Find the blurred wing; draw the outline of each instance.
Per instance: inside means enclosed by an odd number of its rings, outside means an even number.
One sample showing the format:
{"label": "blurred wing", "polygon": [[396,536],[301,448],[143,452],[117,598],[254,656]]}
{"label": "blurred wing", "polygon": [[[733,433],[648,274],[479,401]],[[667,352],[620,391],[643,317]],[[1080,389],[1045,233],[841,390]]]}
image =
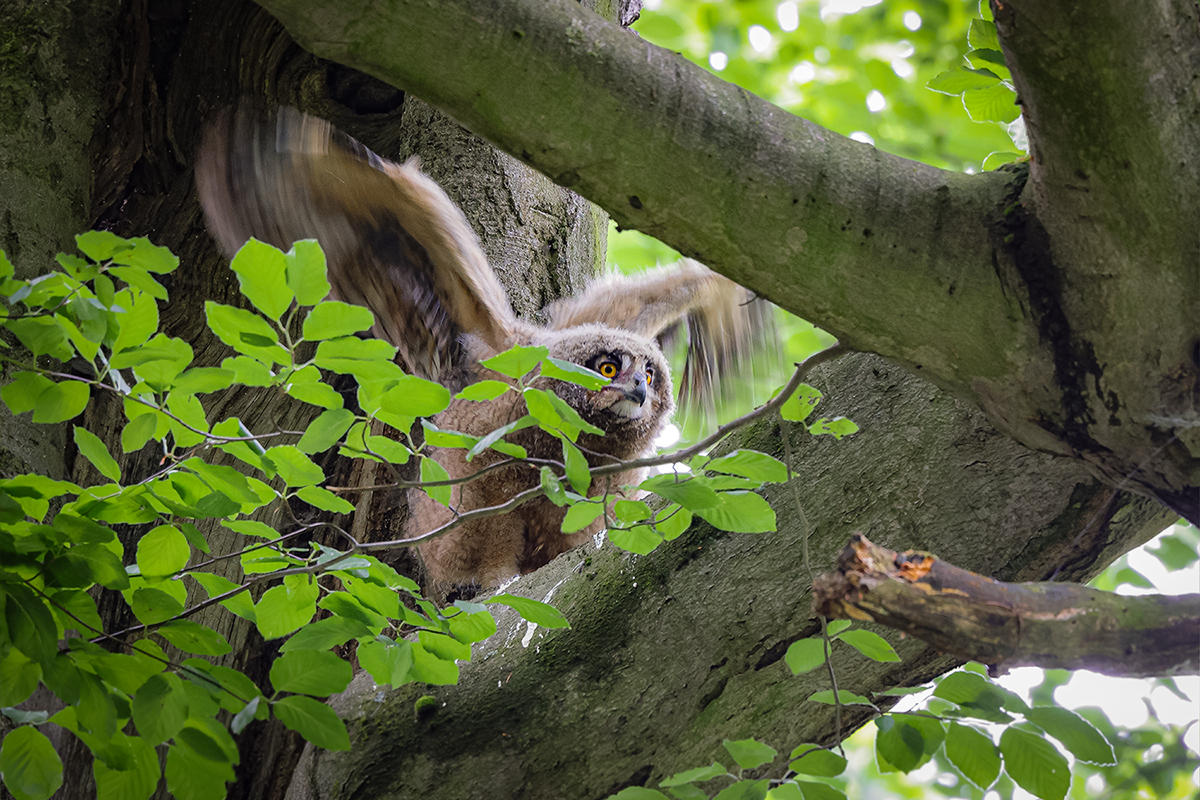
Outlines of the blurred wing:
{"label": "blurred wing", "polygon": [[775,386],[767,384],[779,377],[782,364],[773,306],[732,281],[689,259],[676,265],[627,276],[610,276],[592,284],[582,294],[558,302],[549,307],[550,329],[560,329],[597,322],[657,339],[668,353],[676,344],[687,349],[682,377],[678,381],[681,406],[688,412],[699,411],[711,417],[717,405],[755,401],[754,382],[761,379],[767,392]]}
{"label": "blurred wing", "polygon": [[224,114],[209,127],[197,158],[197,186],[211,232],[229,256],[252,236],[287,251],[296,239],[317,238],[326,254],[333,297],[368,308],[376,316],[375,335],[397,346],[408,371],[435,379],[456,360],[461,333],[475,334],[499,351],[512,345],[515,320],[507,298],[459,207],[411,161],[402,165],[386,161],[324,121],[284,107],[272,123],[258,123],[243,112]]}

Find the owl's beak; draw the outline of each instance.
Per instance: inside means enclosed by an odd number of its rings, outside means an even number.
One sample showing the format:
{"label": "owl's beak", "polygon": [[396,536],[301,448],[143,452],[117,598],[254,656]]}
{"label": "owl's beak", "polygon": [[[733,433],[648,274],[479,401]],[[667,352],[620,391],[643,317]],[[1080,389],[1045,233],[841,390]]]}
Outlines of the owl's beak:
{"label": "owl's beak", "polygon": [[639,407],[644,403],[647,396],[647,389],[646,380],[644,374],[638,373],[634,378],[634,382],[632,387],[620,387],[624,397],[628,400],[634,403]]}

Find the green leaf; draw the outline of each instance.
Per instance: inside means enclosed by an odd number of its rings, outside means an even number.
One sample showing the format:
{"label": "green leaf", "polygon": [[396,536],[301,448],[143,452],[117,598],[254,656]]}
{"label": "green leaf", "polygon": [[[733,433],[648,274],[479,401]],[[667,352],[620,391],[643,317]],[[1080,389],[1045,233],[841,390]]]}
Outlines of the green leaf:
{"label": "green leaf", "polygon": [[1054,746],[1043,738],[1013,727],[1007,727],[1001,735],[1000,746],[1006,772],[1018,786],[1044,800],[1061,800],[1066,794],[1070,781],[1070,769],[1067,761]]}
{"label": "green leaf", "polygon": [[279,531],[264,523],[256,520],[234,520],[221,522],[223,526],[235,531],[244,535],[253,536],[272,541],[281,537]]}
{"label": "green leaf", "polygon": [[671,800],[671,798],[659,791],[642,787],[632,786],[624,789],[614,795],[612,795],[606,800]]}
{"label": "green leaf", "polygon": [[978,18],[973,18],[968,31],[968,43],[972,49],[989,49],[1000,50],[995,23]]}
{"label": "green leaf", "polygon": [[674,503],[660,511],[656,518],[655,526],[666,541],[672,541],[689,529],[693,519],[692,513]]}
{"label": "green leaf", "polygon": [[113,254],[122,250],[130,249],[130,243],[122,237],[108,231],[93,230],[88,232],[75,235],[75,241],[78,249],[94,261],[101,262],[109,260]]}
{"label": "green leaf", "polygon": [[638,488],[652,492],[697,513],[703,509],[716,509],[721,505],[722,499],[703,479],[678,476],[673,473],[661,473],[642,481]]}
{"label": "green leaf", "polygon": [[6,656],[0,657],[0,707],[12,707],[24,702],[36,689],[42,673],[41,666],[17,649],[10,649]]}
{"label": "green leaf", "polygon": [[[843,705],[873,705],[866,697],[846,690],[838,690],[838,700]],[[805,699],[808,701],[831,705],[834,705],[834,696],[832,690],[825,690],[814,693]]]}
{"label": "green leaf", "polygon": [[[278,337],[274,329],[260,316],[246,310],[206,300],[205,309],[208,326],[223,342],[238,352],[263,361],[286,365],[291,361],[290,354],[278,344]],[[234,366],[222,364],[228,369]]]}
{"label": "green leaf", "polygon": [[968,780],[981,790],[988,790],[996,780],[1000,771],[1001,763],[997,748],[990,737],[974,728],[952,722],[947,733],[944,746],[947,758]]}
{"label": "green leaf", "polygon": [[232,766],[227,763],[219,763],[203,756],[192,747],[178,741],[167,748],[165,775],[168,790],[175,800],[223,800],[227,795],[226,784],[236,778]]}
{"label": "green leaf", "polygon": [[633,522],[639,522],[648,519],[654,514],[647,504],[641,501],[619,500],[614,505],[614,512],[621,523],[625,524]]}
{"label": "green leaf", "polygon": [[345,514],[353,512],[355,507],[351,503],[339,496],[323,488],[308,485],[297,492],[297,497],[307,503],[322,510]]}
{"label": "green leaf", "polygon": [[578,502],[568,508],[561,527],[562,533],[575,533],[589,526],[604,513],[604,505],[599,502]]}
{"label": "green leaf", "polygon": [[724,746],[742,769],[753,769],[771,762],[777,755],[777,751],[769,746],[752,739],[734,741],[728,740],[723,741]]}
{"label": "green leaf", "polygon": [[743,476],[758,481],[783,483],[787,480],[787,468],[784,463],[764,453],[752,450],[738,450],[726,456],[714,459],[705,464],[705,469],[725,473]]}
{"label": "green leaf", "polygon": [[322,651],[344,644],[349,640],[370,635],[370,630],[360,621],[338,616],[332,616],[306,625],[289,638],[280,648],[280,652],[285,653],[297,650],[313,650]]}
{"label": "green leaf", "polygon": [[454,398],[476,401],[485,401],[492,400],[508,391],[511,387],[506,383],[495,380],[484,380],[467,386],[457,394]]}
{"label": "green leaf", "polygon": [[584,387],[590,390],[597,390],[608,385],[611,381],[598,373],[584,366],[555,358],[548,357],[543,360],[541,368],[541,375]]}
{"label": "green leaf", "polygon": [[127,574],[118,557],[104,544],[86,544],[74,547],[47,565],[47,583],[52,586],[79,588],[86,588],[94,582],[111,589],[124,589],[129,586]]}
{"label": "green leaf", "polygon": [[958,67],[939,74],[926,84],[927,88],[936,92],[951,95],[959,95],[966,90],[987,88],[1000,82],[1000,78],[994,73],[986,69],[974,69]]}
{"label": "green leaf", "polygon": [[135,267],[125,266],[111,267],[106,271],[109,276],[121,279],[131,287],[135,287],[156,299],[164,301],[168,299],[168,293],[164,287],[144,270]]}
{"label": "green leaf", "polygon": [[14,415],[33,410],[37,406],[39,398],[46,390],[54,385],[52,381],[39,373],[23,371],[15,373],[12,381],[0,389],[0,397]]}
{"label": "green leaf", "polygon": [[795,772],[825,777],[834,777],[843,773],[847,765],[847,760],[838,754],[814,744],[801,744],[792,751],[789,757],[789,768]]}
{"label": "green leaf", "polygon": [[783,659],[794,675],[804,674],[822,666],[825,662],[824,640],[816,637],[810,637],[793,642],[789,647]]}
{"label": "green leaf", "polygon": [[366,308],[337,301],[327,301],[315,306],[309,313],[303,322],[303,335],[306,340],[314,341],[342,337],[368,330],[374,325],[374,315]]}
{"label": "green leaf", "polygon": [[294,294],[298,304],[302,306],[312,306],[317,304],[329,294],[330,288],[327,278],[327,267],[325,255],[315,239],[308,239],[295,242],[291,250],[285,255],[287,279],[288,286]]}
{"label": "green leaf", "polygon": [[288,486],[304,486],[316,484],[325,480],[325,475],[322,469],[317,465],[295,446],[291,445],[278,445],[267,450],[266,455],[274,465],[279,475]]}
{"label": "green leaf", "polygon": [[121,438],[122,453],[128,453],[140,450],[155,434],[157,425],[156,415],[148,413],[136,417],[126,424],[122,431]]}
{"label": "green leaf", "polygon": [[548,356],[548,348],[542,347],[515,346],[481,363],[486,367],[514,379],[518,379],[526,375]]}
{"label": "green leaf", "polygon": [[133,720],[141,737],[153,746],[171,738],[182,729],[187,719],[189,704],[182,682],[175,674],[164,673],[151,676],[134,695],[132,702]]}
{"label": "green leaf", "polygon": [[780,408],[780,412],[785,420],[796,422],[802,422],[807,418],[823,396],[820,391],[806,384],[801,384],[796,391]]}
{"label": "green leaf", "polygon": [[185,371],[176,378],[172,386],[173,390],[189,394],[202,393],[208,393],[229,388],[235,380],[235,374],[232,370],[221,368],[193,368]]}
{"label": "green leaf", "polygon": [[563,506],[568,502],[565,489],[564,489],[560,480],[548,466],[541,466],[539,473],[540,483],[548,498],[555,505],[559,507]]}
{"label": "green leaf", "polygon": [[525,620],[547,628],[570,628],[569,624],[561,612],[552,606],[538,601],[505,593],[493,596],[484,602],[488,604],[500,604],[508,606],[514,610]]}
{"label": "green leaf", "polygon": [[63,783],[63,764],[48,738],[32,727],[20,726],[6,734],[0,746],[0,772],[5,786],[17,800],[46,800],[56,793]]}
{"label": "green leaf", "polygon": [[663,541],[663,537],[649,526],[641,525],[630,528],[616,528],[608,530],[608,540],[621,549],[640,555],[645,555],[657,548]]}
{"label": "green leaf", "polygon": [[742,533],[756,533],[776,530],[775,512],[763,497],[752,492],[740,491],[720,492],[720,505],[715,508],[694,509],[695,513],[717,529]]}
{"label": "green leaf", "polygon": [[45,668],[57,655],[56,628],[53,616],[46,604],[28,588],[19,584],[5,584],[6,594],[3,611],[8,628],[8,635],[13,645],[25,655]]}
{"label": "green leaf", "polygon": [[350,749],[349,737],[344,724],[332,709],[312,698],[303,696],[290,696],[277,701],[272,705],[273,714],[287,727],[299,733],[308,741],[320,748],[337,751]]}
{"label": "green leaf", "polygon": [[394,388],[389,389],[381,398],[381,406],[385,411],[404,417],[425,417],[432,416],[446,409],[450,402],[450,394],[447,388],[437,383],[413,376],[405,376],[400,378]]}
{"label": "green leaf", "polygon": [[272,373],[268,364],[246,356],[237,356],[224,359],[221,363],[221,368],[233,372],[235,382],[242,385],[264,387],[273,385],[275,377]]}
{"label": "green leaf", "polygon": [[131,608],[138,620],[144,624],[149,625],[160,623],[179,615],[184,609],[181,602],[162,590],[151,588],[137,588],[132,593],[129,598]]}
{"label": "green leaf", "polygon": [[294,297],[286,278],[286,260],[282,251],[251,237],[232,259],[231,268],[238,276],[241,292],[255,307],[270,319],[277,321],[290,305]]}
{"label": "green leaf", "polygon": [[73,356],[75,352],[68,339],[68,335],[57,316],[41,316],[7,320],[6,325],[17,337],[24,346],[35,356],[49,355],[60,360],[67,360]]}
{"label": "green leaf", "polygon": [[[875,744],[876,750],[882,761],[899,771],[906,773],[912,771],[932,755],[933,750],[927,750],[928,745],[921,729],[911,724],[909,720],[895,715],[888,715],[875,720],[877,728]],[[885,769],[881,762],[881,771],[890,771]]]}
{"label": "green leaf", "polygon": [[[451,635],[457,640],[465,644],[470,644],[488,639],[496,632],[497,628],[494,618],[488,610],[470,612],[466,611],[447,617]],[[456,601],[456,605],[465,603],[465,601]]]}
{"label": "green leaf", "polygon": [[96,434],[87,429],[76,426],[74,430],[74,440],[80,452],[104,477],[111,481],[121,482],[121,469],[109,454],[108,449]]}
{"label": "green leaf", "polygon": [[660,787],[668,788],[698,782],[704,782],[729,773],[722,764],[715,762],[709,766],[690,769],[671,776],[660,783]]}
{"label": "green leaf", "polygon": [[422,647],[428,652],[445,661],[453,661],[460,660],[469,661],[471,656],[471,648],[469,644],[463,643],[452,637],[430,631],[418,631],[418,639]]}
{"label": "green leaf", "polygon": [[[803,781],[796,781],[795,785],[799,788],[804,800],[846,800],[846,794],[832,786],[822,783]],[[772,794],[768,792],[768,800],[777,800]],[[778,800],[791,800],[790,796],[786,798],[780,797]]]}
{"label": "green leaf", "polygon": [[837,417],[833,419],[821,418],[808,428],[809,433],[813,435],[822,435],[826,434],[833,435],[836,440],[840,440],[846,436],[856,433],[860,428],[854,422],[844,417]]}
{"label": "green leaf", "polygon": [[979,122],[990,121],[1008,123],[1020,116],[1020,110],[1016,103],[1016,93],[1002,82],[991,87],[966,90],[962,95],[964,106],[972,120]]}
{"label": "green leaf", "polygon": [[270,681],[277,692],[290,692],[323,697],[341,692],[349,685],[353,675],[353,670],[348,662],[328,650],[298,649],[285,653],[274,661],[270,670]]}
{"label": "green leaf", "polygon": [[117,294],[115,300],[121,304],[113,308],[115,322],[120,326],[112,346],[112,353],[116,354],[128,349],[142,346],[155,334],[159,326],[159,318],[157,302],[152,296],[139,290],[134,289],[123,291]]}
{"label": "green leaf", "polygon": [[32,418],[35,423],[50,424],[66,421],[82,413],[90,397],[88,384],[78,381],[64,381],[47,388],[38,398]]}
{"label": "green leaf", "polygon": [[457,683],[459,678],[459,668],[455,662],[443,660],[427,650],[418,642],[409,644],[412,658],[411,676],[414,681],[422,682],[432,685],[453,685]]}
{"label": "green leaf", "polygon": [[137,237],[132,239],[126,240],[127,248],[119,248],[113,254],[112,259],[115,263],[129,265],[145,271],[161,274],[170,273],[179,266],[179,260],[167,247],[153,245],[146,237]]}
{"label": "green leaf", "polygon": [[256,624],[263,637],[268,640],[278,638],[294,631],[311,620],[316,612],[317,586],[305,574],[287,577],[283,584],[267,590],[255,606]]}
{"label": "green leaf", "polygon": [[839,635],[839,639],[849,644],[865,656],[879,662],[900,662],[900,658],[890,644],[880,636],[872,632],[860,629],[846,631]]}
{"label": "green leaf", "polygon": [[[443,466],[432,458],[421,456],[420,481],[425,482],[432,482],[449,480],[449,474]],[[431,499],[445,506],[450,506],[452,486],[429,486],[421,488]]]}
{"label": "green leaf", "polygon": [[355,417],[353,413],[343,408],[325,410],[307,426],[303,435],[296,446],[302,453],[313,454],[325,451],[337,444],[346,433],[354,422]]}
{"label": "green leaf", "polygon": [[361,665],[372,677],[377,684],[398,687],[413,680],[411,673],[413,662],[411,645],[406,641],[386,642],[376,640],[361,643],[357,651],[357,656]]}
{"label": "green leaf", "polygon": [[583,453],[573,444],[569,441],[563,439],[562,444],[566,476],[572,487],[578,494],[586,496],[591,484],[591,476],[589,470],[589,465]]}
{"label": "green leaf", "polygon": [[1034,707],[1024,713],[1025,718],[1032,722],[1058,741],[1079,760],[1094,764],[1109,766],[1116,763],[1113,747],[1103,734],[1090,723],[1071,710],[1053,706]]}
{"label": "green leaf", "polygon": [[155,528],[142,536],[138,543],[136,560],[142,575],[148,577],[172,575],[185,567],[191,553],[190,547],[184,535],[175,526],[163,525]]}
{"label": "green leaf", "polygon": [[180,650],[199,655],[220,656],[231,652],[231,646],[223,635],[213,630],[190,620],[184,619],[171,621],[159,627],[156,632]]}
{"label": "green leaf", "polygon": [[124,735],[120,731],[104,752],[110,763],[119,763],[126,768],[118,769],[98,758],[93,767],[97,787],[96,800],[148,800],[155,789],[161,777],[161,770],[157,754],[152,746],[142,738]]}

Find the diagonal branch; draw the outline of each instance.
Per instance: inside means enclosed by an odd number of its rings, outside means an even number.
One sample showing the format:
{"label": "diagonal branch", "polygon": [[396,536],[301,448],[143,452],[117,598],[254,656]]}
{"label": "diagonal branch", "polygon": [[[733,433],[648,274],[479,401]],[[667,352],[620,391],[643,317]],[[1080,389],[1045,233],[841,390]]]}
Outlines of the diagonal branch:
{"label": "diagonal branch", "polygon": [[300,43],[316,54],[363,70],[433,103],[510,153],[604,207],[621,225],[648,232],[833,333],[852,349],[877,352],[902,361],[961,394],[970,394],[972,378],[1005,376],[1017,355],[1033,346],[1016,298],[1006,294],[993,267],[987,222],[1018,179],[1010,174],[962,175],[891,156],[802,120],[593,14],[572,0],[402,2],[373,5],[368,13],[351,0],[262,0]]}

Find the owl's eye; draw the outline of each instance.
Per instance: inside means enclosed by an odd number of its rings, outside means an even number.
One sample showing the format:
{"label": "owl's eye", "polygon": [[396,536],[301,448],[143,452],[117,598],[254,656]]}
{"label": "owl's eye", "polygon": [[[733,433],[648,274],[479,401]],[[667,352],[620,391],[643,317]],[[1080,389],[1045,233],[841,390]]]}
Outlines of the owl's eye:
{"label": "owl's eye", "polygon": [[618,373],[618,368],[614,361],[605,360],[598,365],[597,370],[603,377],[610,379],[615,378]]}
{"label": "owl's eye", "polygon": [[647,368],[645,373],[647,386],[653,386],[655,377],[655,373],[653,368]]}

